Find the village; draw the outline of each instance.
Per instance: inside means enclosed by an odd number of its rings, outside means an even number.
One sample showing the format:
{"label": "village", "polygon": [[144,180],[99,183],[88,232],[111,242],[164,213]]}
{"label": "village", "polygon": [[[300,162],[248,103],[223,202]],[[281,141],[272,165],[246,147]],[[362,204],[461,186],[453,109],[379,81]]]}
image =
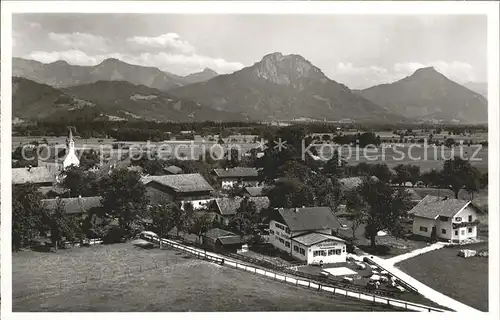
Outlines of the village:
{"label": "village", "polygon": [[[148,248],[173,249],[220,265],[244,265],[257,275],[259,269],[286,277],[315,284],[319,291],[322,287],[366,297],[397,308],[434,311],[484,309],[483,298],[451,297],[441,290],[449,285],[444,275],[438,287],[415,274],[411,267],[420,265],[416,260],[435,253],[452,252],[453,258],[462,255],[458,263],[487,265],[487,173],[480,173],[472,162],[456,157],[443,161],[443,168],[420,172],[419,164],[403,163],[391,168],[386,163],[351,162],[334,152],[326,162],[315,151],[301,159],[302,141],[321,137],[325,143],[340,133],[330,135],[305,133],[302,127],[293,125],[278,129],[277,137],[231,136],[225,139],[214,137],[222,151],[215,159],[208,151],[195,157],[165,157],[157,150],[140,151],[138,156],[125,143],[113,142],[118,146],[105,155],[97,148],[75,147],[75,128],[69,127],[65,145],[38,141],[15,147],[14,153],[36,155],[27,162],[12,169],[13,187],[13,251],[30,248],[48,255],[58,252],[124,243],[147,252]],[[231,149],[231,144],[246,146],[239,149]]]}

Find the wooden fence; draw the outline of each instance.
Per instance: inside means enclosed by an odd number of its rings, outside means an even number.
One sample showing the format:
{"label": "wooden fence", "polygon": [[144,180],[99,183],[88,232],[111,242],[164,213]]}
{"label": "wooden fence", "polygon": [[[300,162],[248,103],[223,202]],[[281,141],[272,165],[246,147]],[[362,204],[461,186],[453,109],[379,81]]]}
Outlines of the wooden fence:
{"label": "wooden fence", "polygon": [[[258,267],[231,260],[218,254],[205,251],[207,250],[193,248],[169,239],[162,239],[162,244],[184,252],[189,253],[199,258],[235,268],[235,269],[242,270],[258,275],[263,276],[292,285],[305,287],[313,290],[329,292],[335,294],[366,301],[383,304],[392,307],[400,308],[408,310],[426,312],[444,312],[445,310],[405,301],[368,293],[359,291],[350,290],[314,281],[299,278]],[[158,238],[153,240],[158,243]]]}

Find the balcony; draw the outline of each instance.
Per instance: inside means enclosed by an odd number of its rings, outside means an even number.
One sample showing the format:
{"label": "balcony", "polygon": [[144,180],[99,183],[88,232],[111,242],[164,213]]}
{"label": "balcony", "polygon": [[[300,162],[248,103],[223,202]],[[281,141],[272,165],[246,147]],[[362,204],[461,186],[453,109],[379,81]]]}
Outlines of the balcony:
{"label": "balcony", "polygon": [[478,219],[475,220],[470,222],[467,222],[453,223],[452,226],[453,229],[456,229],[464,227],[475,226],[479,225],[479,223],[480,223]]}

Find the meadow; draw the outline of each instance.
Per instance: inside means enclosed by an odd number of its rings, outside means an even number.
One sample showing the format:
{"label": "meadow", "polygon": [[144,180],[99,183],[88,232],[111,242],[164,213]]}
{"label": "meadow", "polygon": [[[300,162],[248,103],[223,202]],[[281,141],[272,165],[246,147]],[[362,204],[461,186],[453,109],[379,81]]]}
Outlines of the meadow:
{"label": "meadow", "polygon": [[123,312],[236,311],[392,311],[384,305],[374,305],[370,303],[306,289],[264,278],[255,275],[191,257],[170,249],[141,249],[129,243],[109,245],[100,245],[88,248],[74,248],[51,253],[28,251],[14,253],[12,259],[12,290],[13,312],[45,311],[98,312]]}

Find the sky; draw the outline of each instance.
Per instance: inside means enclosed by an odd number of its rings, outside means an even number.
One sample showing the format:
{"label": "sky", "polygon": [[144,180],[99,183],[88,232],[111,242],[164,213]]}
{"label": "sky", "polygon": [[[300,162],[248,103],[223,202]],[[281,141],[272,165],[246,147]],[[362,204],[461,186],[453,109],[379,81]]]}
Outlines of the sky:
{"label": "sky", "polygon": [[328,77],[353,89],[360,89],[383,83],[394,82],[409,75],[421,67],[432,66],[451,79],[461,82],[487,82],[487,21],[485,16],[467,15],[326,15],[247,15],[83,14],[13,14],[13,56],[49,63],[60,59],[78,65],[95,65],[107,58],[116,58],[132,64],[157,67],[162,70],[182,75],[198,72],[207,67],[221,73],[230,73],[259,61],[267,53],[299,54],[321,69]]}

